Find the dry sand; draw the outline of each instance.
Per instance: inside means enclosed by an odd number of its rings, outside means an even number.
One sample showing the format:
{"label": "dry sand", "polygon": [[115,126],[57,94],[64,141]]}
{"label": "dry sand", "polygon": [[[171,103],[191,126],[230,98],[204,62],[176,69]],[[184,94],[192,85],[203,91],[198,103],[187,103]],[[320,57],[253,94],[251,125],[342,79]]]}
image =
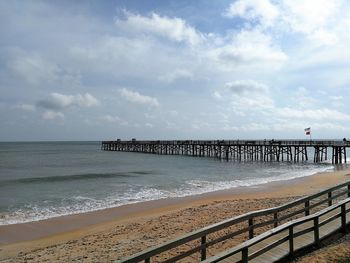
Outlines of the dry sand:
{"label": "dry sand", "polygon": [[328,246],[321,248],[295,260],[295,262],[300,263],[343,263],[350,262],[350,233],[341,238],[332,242]]}
{"label": "dry sand", "polygon": [[274,183],[266,184],[256,188],[239,188],[191,197],[169,199],[142,203],[82,214],[62,217],[36,222],[6,226],[0,226],[0,262],[111,262],[122,257],[133,254],[147,248],[161,243],[202,227],[251,211],[280,205],[293,199],[322,190],[350,179],[348,169],[331,173],[323,173],[303,178]]}

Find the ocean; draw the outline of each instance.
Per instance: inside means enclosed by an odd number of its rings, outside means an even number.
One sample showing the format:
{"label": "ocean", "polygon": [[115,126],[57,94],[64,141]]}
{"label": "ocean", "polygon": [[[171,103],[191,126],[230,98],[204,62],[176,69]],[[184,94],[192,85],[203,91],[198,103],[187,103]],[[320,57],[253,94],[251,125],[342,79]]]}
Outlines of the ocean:
{"label": "ocean", "polygon": [[297,163],[287,162],[244,162],[220,160],[215,158],[161,155],[121,152],[100,151],[100,142],[36,142],[8,143],[2,142],[0,146],[0,225],[4,225],[34,221],[71,214],[97,210],[145,201],[194,195],[220,190],[241,187],[256,187],[269,182],[285,180],[307,176],[320,172],[334,170],[334,166],[328,162],[317,164],[310,162]]}

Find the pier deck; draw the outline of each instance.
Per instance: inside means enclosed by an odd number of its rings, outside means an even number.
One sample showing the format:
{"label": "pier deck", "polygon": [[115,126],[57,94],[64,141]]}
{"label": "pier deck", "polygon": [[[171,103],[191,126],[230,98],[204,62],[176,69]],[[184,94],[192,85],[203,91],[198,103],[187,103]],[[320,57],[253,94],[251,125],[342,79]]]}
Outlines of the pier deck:
{"label": "pier deck", "polygon": [[324,161],[331,158],[333,164],[346,163],[346,150],[350,145],[350,141],[344,140],[251,140],[169,140],[147,141],[139,141],[134,139],[129,141],[115,140],[117,141],[102,141],[101,150],[110,151],[133,152],[156,154],[171,155],[181,155],[201,157],[212,157],[224,159],[230,159],[244,161],[248,160],[253,161],[292,161],[296,162],[309,160],[308,154],[311,150],[314,162],[316,163]]}
{"label": "pier deck", "polygon": [[350,198],[338,204],[323,210],[313,215],[292,221],[265,233],[240,245],[226,251],[204,261],[203,263],[223,262],[224,263],[245,262],[268,263],[282,260],[289,256],[292,257],[295,252],[304,248],[312,246],[318,246],[322,240],[338,232],[345,232],[350,221],[349,208]]}

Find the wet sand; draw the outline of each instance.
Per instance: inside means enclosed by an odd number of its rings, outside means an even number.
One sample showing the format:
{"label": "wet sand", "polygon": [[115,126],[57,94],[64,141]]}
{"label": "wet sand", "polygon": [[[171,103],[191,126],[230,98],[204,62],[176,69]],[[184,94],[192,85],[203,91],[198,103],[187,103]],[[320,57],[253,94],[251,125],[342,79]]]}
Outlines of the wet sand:
{"label": "wet sand", "polygon": [[114,260],[140,251],[150,246],[156,245],[194,230],[250,211],[276,206],[304,195],[310,194],[340,183],[350,179],[350,170],[343,170],[332,173],[324,173],[302,178],[266,184],[256,187],[244,187],[210,193],[196,196],[153,201],[129,205],[87,213],[61,217],[35,222],[4,226],[0,226],[0,262],[65,262],[69,261],[88,262],[110,262]]}

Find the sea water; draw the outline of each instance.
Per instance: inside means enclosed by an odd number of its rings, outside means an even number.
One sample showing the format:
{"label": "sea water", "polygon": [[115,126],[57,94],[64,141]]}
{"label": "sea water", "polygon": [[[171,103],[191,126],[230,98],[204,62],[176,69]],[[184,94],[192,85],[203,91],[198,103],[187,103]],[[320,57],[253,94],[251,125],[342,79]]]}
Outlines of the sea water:
{"label": "sea water", "polygon": [[71,214],[97,210],[145,201],[194,195],[220,190],[242,187],[256,187],[269,182],[285,180],[307,176],[324,171],[331,171],[335,168],[328,162],[316,164],[309,162],[295,163],[291,162],[227,161],[214,158],[147,154],[137,153],[104,151],[100,150],[100,142],[50,142],[16,143],[0,143],[0,225],[12,224],[40,220],[48,218]]}

